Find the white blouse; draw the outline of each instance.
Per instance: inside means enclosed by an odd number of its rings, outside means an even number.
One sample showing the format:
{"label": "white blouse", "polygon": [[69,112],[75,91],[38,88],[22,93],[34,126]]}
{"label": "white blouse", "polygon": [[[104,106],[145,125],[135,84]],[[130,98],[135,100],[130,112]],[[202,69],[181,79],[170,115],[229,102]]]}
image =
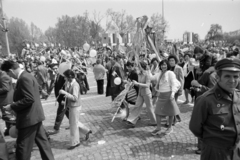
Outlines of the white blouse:
{"label": "white blouse", "polygon": [[170,71],[166,71],[164,76],[163,74],[163,76],[159,82],[159,79],[161,75],[161,73],[154,75],[153,79],[155,79],[153,80],[160,83],[158,84],[157,84],[155,88],[157,90],[155,91],[162,92],[167,92],[171,91],[175,93],[178,91],[181,85],[179,81],[178,81],[174,72]]}

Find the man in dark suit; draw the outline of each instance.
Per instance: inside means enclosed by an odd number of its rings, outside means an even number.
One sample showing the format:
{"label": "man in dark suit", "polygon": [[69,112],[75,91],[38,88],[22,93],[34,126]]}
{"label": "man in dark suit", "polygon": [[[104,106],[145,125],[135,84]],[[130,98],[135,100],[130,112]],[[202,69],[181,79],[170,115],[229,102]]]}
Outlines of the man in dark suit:
{"label": "man in dark suit", "polygon": [[2,112],[3,115],[2,118],[5,122],[6,125],[6,129],[4,133],[5,137],[7,135],[9,135],[9,130],[11,125],[12,124],[8,122],[10,122],[13,118],[13,122],[15,120],[15,116],[7,112],[3,109],[3,105],[4,106],[8,104],[11,104],[13,101],[13,94],[14,90],[13,88],[11,76],[10,78],[4,71],[0,70],[0,108]]}
{"label": "man in dark suit", "polygon": [[[66,115],[68,119],[69,117],[69,110],[65,108],[63,103],[65,99],[64,100],[64,96],[63,94],[59,94],[59,91],[64,88],[65,81],[64,77],[59,74],[58,74],[55,81],[54,89],[56,100],[57,98],[58,106],[57,113],[55,121],[54,130],[52,131],[48,131],[48,134],[51,135],[59,133],[60,126],[64,117],[64,115]],[[55,67],[57,67],[56,65]]]}
{"label": "man in dark suit", "polygon": [[42,159],[47,160],[54,160],[53,154],[47,136],[43,127],[42,122],[45,118],[40,98],[39,91],[39,85],[36,79],[29,73],[25,71],[20,68],[18,63],[11,61],[6,61],[2,64],[2,68],[4,66],[6,72],[8,72],[13,78],[18,79],[16,87],[13,98],[14,103],[4,106],[5,109],[9,111],[11,110],[15,111],[17,116],[16,123],[16,127],[18,130],[18,136],[16,144],[17,144],[16,151],[16,160],[30,160],[31,156],[31,152],[33,147],[34,142],[36,142],[40,152]]}

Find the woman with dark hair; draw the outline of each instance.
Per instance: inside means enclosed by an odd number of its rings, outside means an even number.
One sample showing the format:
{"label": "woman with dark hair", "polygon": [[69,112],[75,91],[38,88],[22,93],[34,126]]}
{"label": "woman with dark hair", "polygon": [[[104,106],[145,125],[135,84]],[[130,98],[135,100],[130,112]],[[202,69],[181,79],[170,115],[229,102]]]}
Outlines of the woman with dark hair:
{"label": "woman with dark hair", "polygon": [[80,134],[82,134],[82,133],[86,135],[85,140],[87,140],[89,139],[89,135],[93,132],[92,131],[79,121],[80,109],[81,111],[82,105],[81,107],[80,87],[78,83],[75,79],[75,74],[72,70],[68,69],[63,73],[65,78],[66,83],[65,86],[65,90],[60,89],[59,94],[65,95],[65,107],[68,107],[69,109],[69,113],[70,133],[71,136],[70,139],[71,146],[67,149],[71,150],[80,145]]}
{"label": "woman with dark hair", "polygon": [[144,103],[146,104],[146,108],[147,108],[150,119],[150,121],[151,121],[149,125],[151,126],[155,126],[156,124],[156,118],[154,112],[152,101],[152,94],[150,88],[150,76],[147,70],[148,67],[146,62],[142,61],[140,63],[139,70],[137,71],[138,75],[138,82],[134,80],[133,81],[134,85],[139,87],[138,97],[137,98],[135,106],[131,112],[127,120],[127,124],[133,127],[134,127],[138,120],[142,110],[143,104]]}
{"label": "woman with dark hair", "polygon": [[157,121],[157,126],[155,130],[151,132],[152,135],[156,135],[160,133],[161,131],[161,121],[162,117],[168,116],[169,118],[169,127],[166,131],[165,134],[169,134],[173,132],[172,125],[174,116],[179,115],[180,113],[179,109],[175,100],[175,94],[179,89],[181,85],[179,81],[177,79],[175,74],[170,69],[171,67],[168,61],[169,60],[163,60],[159,63],[159,67],[161,71],[161,74],[155,79],[157,82],[155,89],[159,92],[158,100],[157,100],[155,112]]}
{"label": "woman with dark hair", "polygon": [[185,54],[184,57],[184,62],[183,67],[184,77],[185,79],[183,89],[184,89],[184,93],[186,101],[182,104],[188,104],[190,102],[189,99],[189,93],[192,97],[192,103],[193,101],[193,96],[194,96],[191,92],[190,87],[191,89],[191,83],[193,79],[194,81],[194,66],[192,66],[190,59],[192,57],[191,54]]}

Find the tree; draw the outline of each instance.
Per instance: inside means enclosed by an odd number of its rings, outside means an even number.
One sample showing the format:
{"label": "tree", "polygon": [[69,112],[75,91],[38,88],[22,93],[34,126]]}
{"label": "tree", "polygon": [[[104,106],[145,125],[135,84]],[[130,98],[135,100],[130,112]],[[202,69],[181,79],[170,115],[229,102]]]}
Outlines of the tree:
{"label": "tree", "polygon": [[222,40],[223,38],[222,26],[218,24],[212,24],[209,31],[208,32],[205,38],[205,39],[212,40]]}
{"label": "tree", "polygon": [[32,22],[31,21],[30,28],[30,32],[31,36],[32,40],[31,38],[32,42],[39,41],[41,37],[42,39],[43,35],[43,34],[40,28],[39,28]]}
{"label": "tree", "polygon": [[11,53],[15,53],[17,54],[21,53],[23,46],[22,47],[23,42],[27,41],[31,39],[31,37],[28,25],[27,26],[26,22],[21,19],[17,18],[11,18],[9,22],[8,27],[9,33],[8,31],[9,44]]}
{"label": "tree", "polygon": [[57,42],[56,37],[57,37],[56,34],[56,28],[50,27],[45,31],[45,36],[46,36],[48,41],[55,43]]}
{"label": "tree", "polygon": [[97,14],[96,10],[94,10],[93,15],[93,20],[90,21],[91,25],[90,23],[90,34],[92,38],[93,41],[95,41],[95,43],[101,39],[99,34],[103,32],[103,28],[101,26],[101,22],[104,17],[99,11]]}
{"label": "tree", "polygon": [[55,40],[55,43],[59,43],[65,46],[71,47],[78,46],[82,46],[86,41],[90,41],[91,39],[90,31],[91,27],[91,25],[90,21],[88,17],[88,13],[86,12],[85,11],[84,16],[79,16],[71,17],[66,15],[61,17],[62,18],[58,18],[58,21],[55,27],[56,28],[49,28],[45,33],[49,40]]}
{"label": "tree", "polygon": [[108,9],[106,13],[107,19],[108,19],[106,25],[106,31],[112,30],[110,29],[114,27],[117,28],[119,33],[123,33],[132,32],[134,29],[135,22],[134,18],[130,15],[127,15],[126,11],[124,10],[120,11],[122,12],[113,11],[112,9]]}
{"label": "tree", "polygon": [[149,22],[151,26],[156,33],[158,40],[158,41],[162,41],[161,40],[166,38],[162,36],[167,32],[167,31],[169,27],[168,22],[164,19],[163,19],[162,15],[158,13],[154,13],[150,18],[150,21]]}

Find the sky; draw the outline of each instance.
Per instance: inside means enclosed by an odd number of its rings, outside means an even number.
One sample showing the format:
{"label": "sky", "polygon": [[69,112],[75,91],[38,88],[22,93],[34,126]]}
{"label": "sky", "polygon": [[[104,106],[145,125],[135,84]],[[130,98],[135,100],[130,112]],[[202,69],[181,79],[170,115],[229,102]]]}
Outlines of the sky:
{"label": "sky", "polygon": [[[178,39],[182,40],[183,34],[186,31],[198,33],[201,39],[204,39],[212,24],[219,24],[222,26],[223,32],[235,31],[240,29],[240,0],[120,0],[56,0],[2,0],[4,13],[6,14],[8,18],[15,17],[22,19],[29,24],[32,22],[40,28],[44,33],[50,26],[54,27],[57,22],[57,18],[66,15],[72,16],[81,15],[87,10],[91,18],[95,9],[103,15],[104,15],[109,7],[115,11],[119,11],[126,10],[127,14],[131,15],[135,18],[145,15],[149,17],[154,13],[158,13],[162,14],[162,1],[164,5],[164,17],[168,22],[169,28],[166,34],[167,39],[177,40]],[[103,28],[105,27],[106,21],[105,18],[102,22]]]}

